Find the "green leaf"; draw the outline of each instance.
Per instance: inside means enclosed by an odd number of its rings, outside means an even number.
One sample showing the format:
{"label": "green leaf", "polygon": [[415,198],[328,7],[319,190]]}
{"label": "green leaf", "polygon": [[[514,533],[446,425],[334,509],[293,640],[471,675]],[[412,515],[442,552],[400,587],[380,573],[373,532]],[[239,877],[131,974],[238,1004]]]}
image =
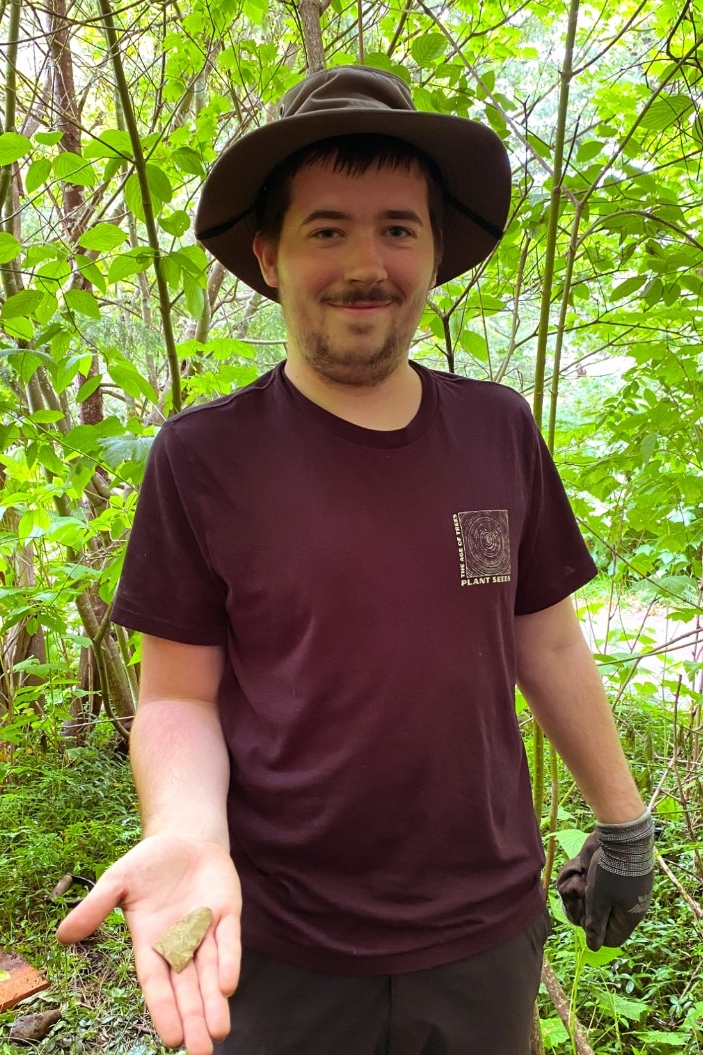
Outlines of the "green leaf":
{"label": "green leaf", "polygon": [[486,338],[482,335],[468,329],[464,329],[461,334],[460,339],[461,347],[470,355],[481,362],[488,362],[488,348]]}
{"label": "green leaf", "polygon": [[37,461],[50,473],[55,476],[62,477],[66,470],[66,463],[60,459],[51,446],[47,444],[42,444],[37,453]]}
{"label": "green leaf", "polygon": [[107,278],[107,283],[111,284],[144,271],[150,266],[153,256],[152,250],[145,247],[140,247],[128,251],[115,257],[111,262]]}
{"label": "green leaf", "polygon": [[37,288],[54,295],[71,276],[71,267],[65,259],[57,259],[49,262],[43,265],[37,270],[36,281]]}
{"label": "green leaf", "polygon": [[527,141],[537,154],[539,156],[543,158],[550,158],[552,154],[552,146],[543,139],[533,133],[527,133]]}
{"label": "green leaf", "polygon": [[98,388],[102,382],[102,375],[97,375],[89,378],[81,385],[76,396],[76,400],[78,403],[82,403],[92,395]]}
{"label": "green leaf", "polygon": [[6,300],[2,308],[2,317],[7,320],[27,317],[35,312],[42,302],[44,298],[45,294],[37,290],[25,290],[13,295]]}
{"label": "green leaf", "polygon": [[27,194],[32,194],[45,183],[51,173],[52,167],[51,161],[47,158],[36,158],[30,165],[25,178],[25,190]]}
{"label": "green leaf", "polygon": [[242,12],[249,21],[261,27],[265,15],[268,9],[268,4],[267,0],[243,0],[242,8]]}
{"label": "green leaf", "polygon": [[646,464],[651,458],[657,448],[658,440],[658,436],[655,434],[650,434],[643,439],[640,445],[640,451],[643,463]]}
{"label": "green leaf", "polygon": [[182,171],[200,178],[204,178],[206,174],[206,169],[200,156],[192,148],[186,147],[179,147],[173,151],[171,158],[176,167]]}
{"label": "green leaf", "polygon": [[378,69],[384,70],[388,72],[395,72],[395,65],[385,52],[373,52],[366,52],[365,59],[366,65]]}
{"label": "green leaf", "polygon": [[591,160],[599,155],[602,151],[604,146],[603,142],[596,140],[591,140],[583,143],[579,146],[577,157],[578,162],[581,164]]}
{"label": "green leaf", "polygon": [[33,268],[48,260],[53,260],[60,258],[66,260],[67,254],[61,245],[53,244],[30,243],[27,247],[25,257],[25,265],[27,269]]}
{"label": "green leaf", "polygon": [[67,306],[73,311],[91,318],[96,319],[100,319],[100,306],[94,295],[87,290],[73,289],[65,292],[64,297]]}
{"label": "green leaf", "polygon": [[112,180],[114,176],[124,168],[126,163],[117,158],[112,158],[107,160],[103,171],[103,178],[106,182]]}
{"label": "green leaf", "polygon": [[99,445],[100,437],[95,425],[78,425],[70,430],[64,438],[64,444],[67,451],[74,452],[79,452],[83,454],[95,454],[99,449]]}
{"label": "green leaf", "polygon": [[643,115],[640,122],[641,127],[651,131],[661,131],[674,124],[694,106],[693,101],[689,95],[681,95],[657,98]]}
{"label": "green leaf", "polygon": [[697,114],[694,115],[691,127],[691,132],[692,136],[698,143],[703,144],[703,114]]}
{"label": "green leaf", "polygon": [[115,470],[125,462],[133,462],[145,466],[151,446],[153,442],[153,437],[145,436],[135,436],[127,435],[104,438],[100,444],[103,454],[103,460],[108,467]]}
{"label": "green leaf", "polygon": [[576,927],[575,932],[583,946],[582,956],[583,962],[591,966],[604,966],[623,955],[622,950],[618,948],[601,947],[598,951],[592,951],[585,946],[585,940],[583,931]]}
{"label": "green leaf", "polygon": [[187,306],[189,312],[193,318],[198,319],[202,316],[205,304],[204,291],[198,282],[187,274],[183,276],[183,287]]}
{"label": "green leaf", "polygon": [[159,262],[159,266],[164,277],[169,287],[175,290],[180,283],[181,265],[177,252],[164,255]]}
{"label": "green leaf", "polygon": [[15,132],[6,132],[0,135],[0,167],[9,165],[30,153],[32,149],[32,144],[28,138]]}
{"label": "green leaf", "polygon": [[48,513],[43,508],[36,508],[38,509],[28,510],[20,519],[17,532],[19,541],[24,544],[30,539],[40,537],[44,535],[50,526],[50,518]]}
{"label": "green leaf", "polygon": [[654,1046],[674,1048],[683,1048],[687,1046],[691,1038],[687,1034],[668,1031],[650,1030],[637,1033],[638,1039],[648,1046],[652,1045]]}
{"label": "green leaf", "polygon": [[132,159],[133,155],[131,140],[128,132],[120,129],[106,129],[91,141],[83,151],[84,157],[94,159],[109,159],[116,158],[128,160]]}
{"label": "green leaf", "polygon": [[47,292],[43,296],[41,301],[36,308],[34,313],[36,320],[40,323],[47,323],[51,319],[58,309],[58,300],[54,294]]}
{"label": "green leaf", "polygon": [[190,219],[187,213],[183,210],[178,210],[167,216],[161,216],[159,219],[159,226],[168,233],[176,237],[180,237],[186,233],[190,228]]}
{"label": "green leaf", "polygon": [[560,829],[555,834],[556,841],[565,852],[567,859],[570,859],[578,855],[587,836],[583,831],[576,829]]}
{"label": "green leaf", "polygon": [[416,62],[422,67],[430,67],[445,53],[447,46],[447,40],[443,34],[439,33],[428,33],[416,38],[413,42],[411,48],[411,53]]}
{"label": "green leaf", "polygon": [[47,533],[47,537],[57,544],[71,548],[78,548],[85,543],[87,531],[86,523],[78,517],[55,517],[52,522],[50,529]]}
{"label": "green leaf", "polygon": [[207,258],[202,247],[198,245],[189,245],[183,247],[176,252],[184,270],[193,276],[205,280],[207,268]]}
{"label": "green leaf", "polygon": [[167,203],[171,201],[173,196],[173,191],[167,175],[161,167],[152,163],[146,163],[146,170],[147,180],[152,197],[163,203]]}
{"label": "green leaf", "polygon": [[558,1047],[567,1041],[569,1036],[565,1026],[557,1016],[553,1018],[541,1019],[540,1024],[543,1042],[547,1050],[551,1050]]}
{"label": "green leaf", "polygon": [[57,179],[75,185],[93,187],[97,181],[96,173],[91,163],[84,158],[70,151],[62,151],[53,162],[53,173]]}
{"label": "green leaf", "polygon": [[64,132],[57,130],[46,132],[38,132],[34,134],[34,139],[39,143],[48,146],[53,146],[60,142],[64,136]]}
{"label": "green leaf", "polygon": [[124,243],[128,235],[115,224],[102,222],[87,230],[80,238],[78,244],[83,248],[100,252],[107,252]]}
{"label": "green leaf", "polygon": [[36,423],[45,424],[50,424],[62,419],[64,415],[62,411],[58,410],[45,409],[41,409],[29,415],[29,420]]}
{"label": "green leaf", "polygon": [[105,293],[107,286],[104,275],[99,266],[92,260],[88,257],[82,254],[78,254],[75,259],[76,264],[83,277],[90,283],[98,288],[103,293]]}
{"label": "green leaf", "polygon": [[135,217],[143,222],[145,214],[143,206],[141,189],[137,174],[133,173],[126,182],[124,188],[124,197],[126,206]]}
{"label": "green leaf", "polygon": [[643,275],[641,276],[634,276],[627,279],[622,282],[613,289],[611,296],[613,301],[621,300],[635,292],[646,282],[648,276]]}
{"label": "green leaf", "polygon": [[34,333],[34,328],[32,322],[27,318],[23,317],[19,317],[11,320],[6,320],[3,327],[8,336],[18,339],[23,340],[31,341]]}
{"label": "green leaf", "polygon": [[650,1007],[646,1002],[626,998],[617,993],[605,992],[599,992],[597,998],[599,1006],[614,1018],[624,1018],[629,1021],[639,1022],[643,1016],[649,1013]]}
{"label": "green leaf", "polygon": [[7,232],[0,232],[0,264],[8,263],[15,259],[21,252],[21,245],[17,239],[11,234]]}
{"label": "green leaf", "polygon": [[145,397],[152,403],[157,403],[158,396],[151,384],[137,370],[132,363],[125,359],[121,359],[108,365],[108,371],[113,381],[129,395],[136,400]]}

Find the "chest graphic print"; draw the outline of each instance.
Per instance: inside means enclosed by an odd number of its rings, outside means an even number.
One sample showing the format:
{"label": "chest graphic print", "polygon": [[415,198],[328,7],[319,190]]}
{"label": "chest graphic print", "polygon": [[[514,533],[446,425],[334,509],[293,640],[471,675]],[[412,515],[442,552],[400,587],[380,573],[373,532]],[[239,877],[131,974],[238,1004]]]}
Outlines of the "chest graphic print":
{"label": "chest graphic print", "polygon": [[467,586],[505,582],[509,582],[511,568],[508,510],[476,510],[455,513],[453,518],[459,552],[460,562],[461,586]]}

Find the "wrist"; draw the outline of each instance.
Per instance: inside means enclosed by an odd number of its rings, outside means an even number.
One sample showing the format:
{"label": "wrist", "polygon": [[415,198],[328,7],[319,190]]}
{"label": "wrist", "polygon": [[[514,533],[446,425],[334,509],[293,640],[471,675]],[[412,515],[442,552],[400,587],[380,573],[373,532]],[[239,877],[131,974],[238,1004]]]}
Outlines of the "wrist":
{"label": "wrist", "polygon": [[596,822],[596,832],[601,850],[599,865],[607,871],[622,876],[641,876],[649,874],[654,866],[654,824],[650,811],[646,810],[641,816],[629,822],[607,824],[600,822]]}
{"label": "wrist", "polygon": [[193,843],[211,843],[219,846],[229,854],[230,844],[228,831],[196,823],[190,825],[184,824],[176,824],[170,821],[162,823],[155,819],[150,819],[148,823],[144,821],[142,825],[141,841],[151,838],[166,838],[177,839]]}

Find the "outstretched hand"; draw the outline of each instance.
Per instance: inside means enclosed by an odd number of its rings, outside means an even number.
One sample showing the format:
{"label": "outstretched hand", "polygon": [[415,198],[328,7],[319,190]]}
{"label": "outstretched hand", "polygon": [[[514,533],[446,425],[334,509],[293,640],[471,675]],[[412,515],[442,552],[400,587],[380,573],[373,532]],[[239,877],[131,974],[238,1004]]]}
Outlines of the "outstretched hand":
{"label": "outstretched hand", "polygon": [[[190,1055],[211,1055],[213,1040],[225,1038],[230,1028],[228,997],[234,992],[239,978],[241,893],[236,871],[228,852],[220,844],[170,835],[155,835],[146,838],[104,872],[89,895],[61,923],[56,935],[62,943],[77,942],[91,935],[117,905],[123,910],[132,938],[137,974],[155,1027],[167,1047],[185,1045]],[[152,943],[172,924],[196,908],[211,908],[214,920],[193,960],[178,974],[152,947]]]}

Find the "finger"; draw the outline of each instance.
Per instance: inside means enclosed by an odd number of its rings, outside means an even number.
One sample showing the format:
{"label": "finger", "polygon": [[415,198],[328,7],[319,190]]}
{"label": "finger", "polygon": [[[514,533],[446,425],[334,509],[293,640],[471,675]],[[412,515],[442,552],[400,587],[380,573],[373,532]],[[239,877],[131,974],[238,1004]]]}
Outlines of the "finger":
{"label": "finger", "polygon": [[172,973],[170,968],[160,955],[147,946],[134,945],[136,970],[150,1016],[157,1032],[168,1047],[178,1047],[182,1045],[184,1037],[183,1026],[172,983]]}
{"label": "finger", "polygon": [[108,869],[90,892],[71,912],[58,927],[56,934],[58,941],[67,944],[80,941],[94,933],[97,928],[118,905],[123,892],[120,884],[110,874]]}
{"label": "finger", "polygon": [[572,891],[564,891],[561,895],[562,905],[568,920],[573,924],[577,926],[583,926],[584,915],[585,911],[585,896],[579,895]]}
{"label": "finger", "polygon": [[198,971],[193,960],[179,973],[171,972],[171,979],[183,1031],[183,1042],[190,1055],[211,1055],[213,1048],[212,1039],[206,1023],[205,1010],[199,982]]}
{"label": "finger", "polygon": [[605,910],[598,912],[589,911],[587,906],[585,923],[586,943],[589,949],[594,952],[599,950],[603,944],[608,923],[609,911]]}
{"label": "finger", "polygon": [[222,993],[228,995],[232,995],[238,985],[241,965],[241,943],[239,915],[225,915],[220,921],[216,929],[215,936],[217,947],[217,951],[219,975],[219,986]]}
{"label": "finger", "polygon": [[205,1019],[209,1034],[214,1039],[223,1040],[230,1032],[230,1020],[228,999],[221,989],[219,979],[218,950],[214,935],[209,934],[196,953],[195,962]]}

